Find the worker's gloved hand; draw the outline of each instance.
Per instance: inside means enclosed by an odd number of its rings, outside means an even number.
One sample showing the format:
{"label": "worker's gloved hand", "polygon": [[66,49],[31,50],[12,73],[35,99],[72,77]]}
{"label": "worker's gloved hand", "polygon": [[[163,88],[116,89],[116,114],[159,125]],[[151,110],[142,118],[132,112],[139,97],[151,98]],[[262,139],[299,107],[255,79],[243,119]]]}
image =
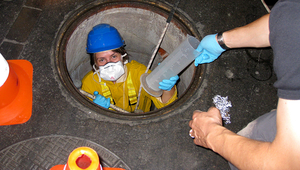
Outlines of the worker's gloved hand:
{"label": "worker's gloved hand", "polygon": [[108,109],[110,105],[110,98],[106,98],[103,96],[97,93],[99,92],[95,91],[94,94],[96,97],[93,101],[95,103],[101,106],[102,107],[103,107]]}
{"label": "worker's gloved hand", "polygon": [[170,78],[169,80],[167,79],[162,80],[159,84],[160,85],[159,88],[163,90],[170,91],[176,83],[179,78],[179,76],[177,75],[175,76]]}
{"label": "worker's gloved hand", "polygon": [[221,53],[225,51],[219,44],[216,39],[216,35],[218,34],[211,34],[213,35],[208,35],[203,38],[198,46],[196,50],[200,52],[202,52],[195,60],[195,66],[198,66],[198,64],[210,63],[211,62],[218,58],[221,54]]}

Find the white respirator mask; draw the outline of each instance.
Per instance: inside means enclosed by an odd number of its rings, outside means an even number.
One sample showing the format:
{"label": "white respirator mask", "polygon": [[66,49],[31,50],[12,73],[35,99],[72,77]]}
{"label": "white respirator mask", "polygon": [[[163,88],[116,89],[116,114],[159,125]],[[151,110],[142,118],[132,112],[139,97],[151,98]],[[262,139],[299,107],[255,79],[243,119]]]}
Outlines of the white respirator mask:
{"label": "white respirator mask", "polygon": [[[124,67],[123,63],[122,65],[123,59],[123,57],[127,56],[127,53],[125,53],[125,54],[121,56],[122,60],[115,63],[107,63],[107,64],[103,66],[99,66],[99,69],[96,68],[96,64],[93,65],[94,73],[95,74],[97,74],[99,78],[99,82],[101,82],[101,78],[108,81],[114,81],[121,77],[125,72]],[[127,64],[128,62],[128,60],[126,60],[125,59],[124,64]],[[94,81],[96,81],[95,78]]]}
{"label": "white respirator mask", "polygon": [[115,63],[107,63],[107,64],[103,66],[99,66],[100,76],[103,79],[109,81],[116,81],[118,79],[125,73],[124,68],[122,61],[119,61]]}

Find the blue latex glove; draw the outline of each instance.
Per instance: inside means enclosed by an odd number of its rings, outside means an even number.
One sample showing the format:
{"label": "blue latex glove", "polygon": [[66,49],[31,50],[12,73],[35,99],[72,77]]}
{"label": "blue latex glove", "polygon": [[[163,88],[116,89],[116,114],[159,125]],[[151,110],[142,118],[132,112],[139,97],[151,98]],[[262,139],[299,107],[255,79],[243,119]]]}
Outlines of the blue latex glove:
{"label": "blue latex glove", "polygon": [[179,78],[179,76],[177,75],[173,77],[172,76],[169,80],[165,79],[163,80],[158,84],[160,85],[159,88],[163,90],[170,91],[176,83]]}
{"label": "blue latex glove", "polygon": [[97,93],[99,92],[95,91],[94,94],[96,97],[93,101],[95,103],[101,106],[102,107],[106,108],[107,109],[109,108],[110,104],[110,98],[106,98],[103,96]]}
{"label": "blue latex glove", "polygon": [[213,35],[208,35],[203,38],[200,43],[196,50],[200,52],[202,52],[195,60],[195,66],[198,66],[198,64],[210,63],[211,62],[218,58],[221,54],[221,53],[225,51],[218,43],[216,39],[216,35],[218,34],[211,34]]}

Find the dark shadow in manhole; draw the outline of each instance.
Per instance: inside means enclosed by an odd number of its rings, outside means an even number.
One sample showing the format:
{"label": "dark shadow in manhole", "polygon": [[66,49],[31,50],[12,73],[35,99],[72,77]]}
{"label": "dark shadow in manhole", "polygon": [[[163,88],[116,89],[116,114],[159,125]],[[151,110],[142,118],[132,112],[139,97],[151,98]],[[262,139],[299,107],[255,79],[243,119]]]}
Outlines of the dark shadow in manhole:
{"label": "dark shadow in manhole", "polygon": [[[153,51],[157,43],[166,24],[166,20],[173,6],[162,2],[146,1],[121,1],[111,0],[105,2],[97,1],[87,4],[76,11],[69,17],[61,28],[57,38],[55,49],[56,65],[59,75],[65,86],[74,98],[86,107],[100,114],[115,118],[126,120],[142,120],[161,116],[169,113],[177,109],[187,101],[197,90],[200,86],[203,78],[202,76],[205,71],[205,65],[195,67],[193,63],[179,74],[181,80],[177,83],[178,93],[178,99],[171,104],[160,109],[154,109],[149,112],[141,114],[132,113],[128,114],[110,110],[99,107],[79,92],[81,81],[85,74],[89,72],[92,68],[89,54],[86,53],[86,46],[87,36],[90,30],[96,25],[102,23],[107,23],[117,28],[125,41],[126,45],[126,49],[129,55],[129,60],[135,60],[147,66]],[[184,14],[177,10],[167,31],[161,46],[161,48],[154,61],[150,69],[153,70],[163,59],[165,53],[171,53],[186,38],[188,34],[200,39],[199,33],[191,20]]]}

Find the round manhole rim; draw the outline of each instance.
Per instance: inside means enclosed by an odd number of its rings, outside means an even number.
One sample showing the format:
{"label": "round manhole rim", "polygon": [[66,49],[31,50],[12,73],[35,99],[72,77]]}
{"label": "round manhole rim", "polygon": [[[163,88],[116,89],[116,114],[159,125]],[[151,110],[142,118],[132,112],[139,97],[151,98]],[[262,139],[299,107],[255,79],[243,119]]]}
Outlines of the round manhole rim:
{"label": "round manhole rim", "polygon": [[[96,13],[99,9],[106,8],[111,5],[116,5],[120,7],[124,6],[127,7],[137,7],[134,5],[142,5],[151,6],[157,9],[162,13],[167,17],[169,13],[172,9],[172,5],[170,5],[164,2],[158,2],[150,0],[144,1],[135,0],[129,1],[125,1],[111,0],[109,1],[97,1],[89,3],[76,10],[65,20],[60,29],[57,35],[54,48],[55,62],[55,67],[60,79],[68,93],[71,93],[73,98],[82,105],[83,105],[85,109],[81,109],[82,107],[78,108],[85,112],[88,111],[89,113],[93,112],[106,116],[110,118],[114,118],[124,120],[136,121],[145,120],[156,118],[160,118],[173,112],[190,99],[201,85],[204,78],[204,74],[206,70],[206,65],[202,65],[195,68],[193,77],[190,84],[185,92],[175,101],[169,105],[160,109],[152,111],[142,114],[130,114],[122,113],[102,108],[93,103],[80,93],[73,83],[68,73],[66,65],[65,50],[69,37],[65,37],[70,28],[74,27],[74,25],[78,25],[82,20],[77,20],[85,17],[83,16],[90,16]],[[200,39],[200,35],[196,27],[192,20],[186,14],[181,12],[180,10],[176,10],[173,18],[172,22],[176,22],[176,24],[182,24],[187,29],[187,33]]]}

